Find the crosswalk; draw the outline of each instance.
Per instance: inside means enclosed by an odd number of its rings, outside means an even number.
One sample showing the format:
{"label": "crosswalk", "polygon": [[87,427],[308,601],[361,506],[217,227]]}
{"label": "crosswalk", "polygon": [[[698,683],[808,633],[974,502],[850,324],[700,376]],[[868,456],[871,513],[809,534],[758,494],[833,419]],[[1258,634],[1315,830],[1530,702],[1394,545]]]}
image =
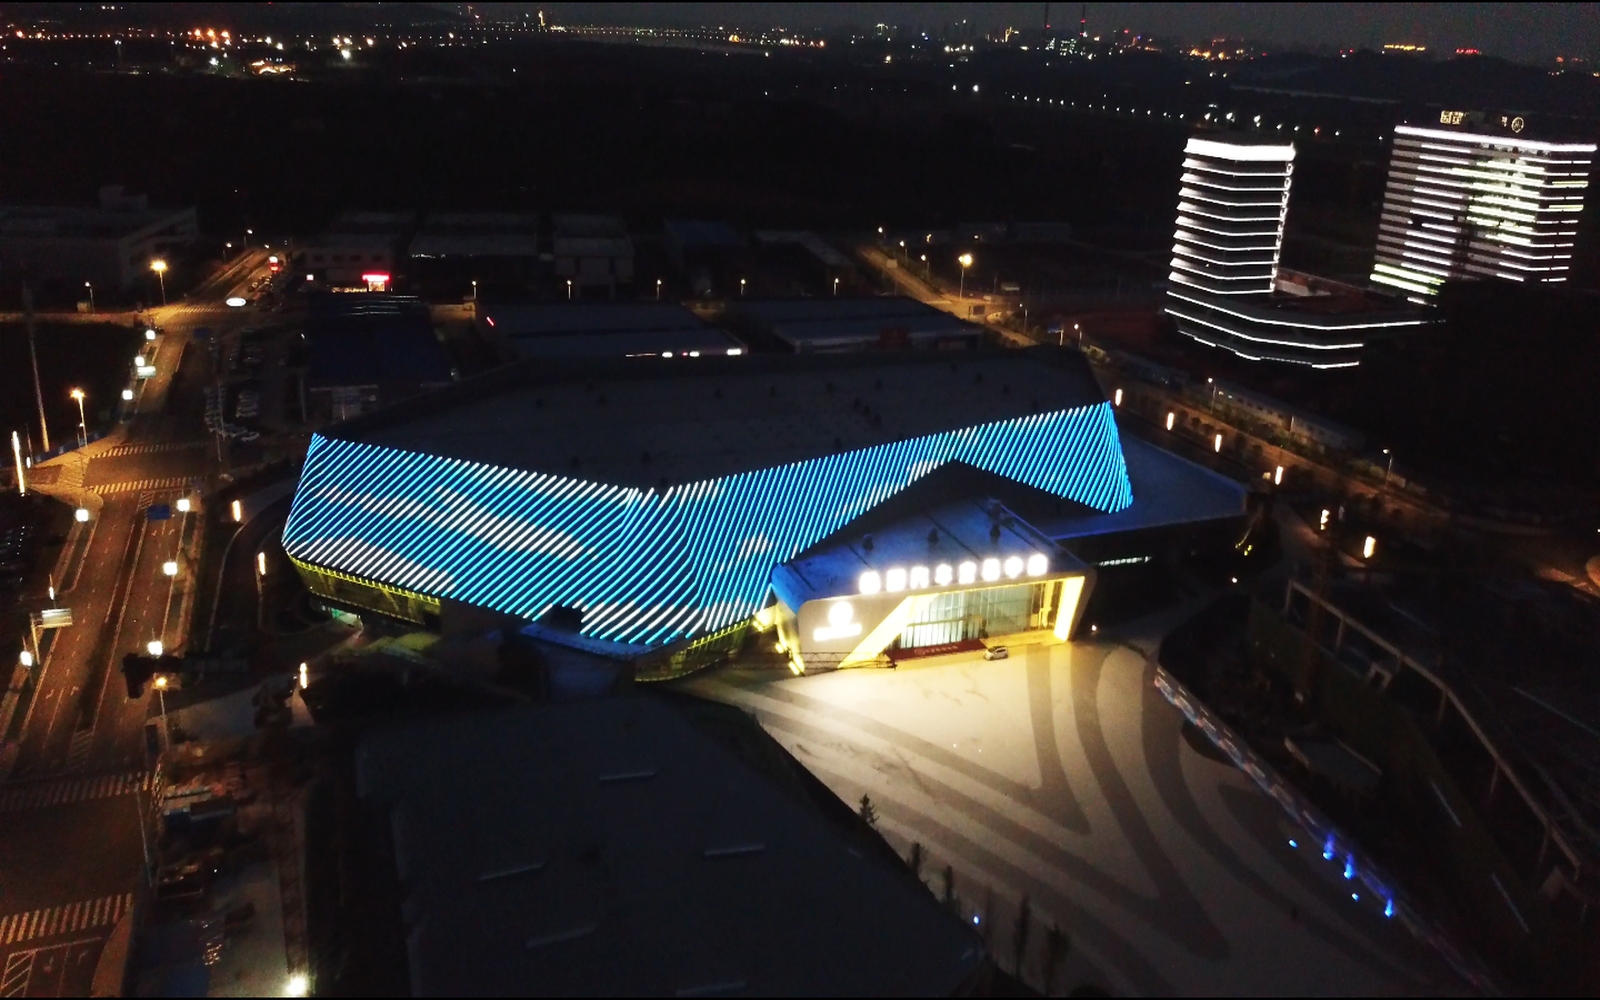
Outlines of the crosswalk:
{"label": "crosswalk", "polygon": [[94,733],[92,729],[84,729],[74,732],[70,743],[66,771],[73,772],[82,770],[87,762],[88,755],[92,746]]}
{"label": "crosswalk", "polygon": [[159,307],[160,321],[164,326],[179,323],[228,315],[230,311],[226,306],[220,303],[204,302],[189,303],[183,302]]}
{"label": "crosswalk", "polygon": [[103,495],[121,494],[146,491],[155,492],[167,492],[194,488],[195,480],[190,477],[161,477],[98,485],[90,488],[97,494]]}
{"label": "crosswalk", "polygon": [[92,457],[97,459],[112,458],[185,450],[194,450],[206,447],[209,442],[202,440],[193,440],[189,441],[151,442],[118,445],[99,452]]}
{"label": "crosswalk", "polygon": [[124,893],[50,907],[41,908],[0,918],[0,948],[32,940],[79,932],[114,924],[133,906],[133,893]]}
{"label": "crosswalk", "polygon": [[123,773],[28,784],[24,786],[0,789],[0,814],[54,807],[79,802],[131,794],[136,791],[148,791],[151,786],[151,776],[148,772],[131,771]]}

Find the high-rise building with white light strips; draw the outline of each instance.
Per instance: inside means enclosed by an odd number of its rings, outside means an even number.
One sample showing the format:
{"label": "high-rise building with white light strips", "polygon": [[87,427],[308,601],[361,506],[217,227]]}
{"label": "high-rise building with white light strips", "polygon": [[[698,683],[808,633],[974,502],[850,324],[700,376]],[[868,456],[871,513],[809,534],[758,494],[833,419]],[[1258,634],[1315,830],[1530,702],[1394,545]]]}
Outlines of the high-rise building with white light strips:
{"label": "high-rise building with white light strips", "polygon": [[1279,275],[1295,155],[1294,145],[1252,133],[1221,132],[1189,138],[1184,151],[1166,305],[1179,333],[1207,346],[1222,348],[1248,360],[1281,362],[1326,369],[1354,367],[1368,339],[1409,331],[1425,323],[1417,312],[1356,288],[1303,275]]}
{"label": "high-rise building with white light strips", "polygon": [[1520,282],[1563,282],[1569,271],[1596,144],[1543,141],[1524,137],[1525,122],[1523,118],[1444,110],[1437,123],[1396,127],[1371,279],[1374,284],[1396,290],[1414,302],[1425,302],[1448,280],[1492,278]]}
{"label": "high-rise building with white light strips", "polygon": [[1271,293],[1281,254],[1295,151],[1293,144],[1256,142],[1240,136],[1228,140],[1194,137],[1186,143],[1169,282],[1217,295],[1245,295]]}

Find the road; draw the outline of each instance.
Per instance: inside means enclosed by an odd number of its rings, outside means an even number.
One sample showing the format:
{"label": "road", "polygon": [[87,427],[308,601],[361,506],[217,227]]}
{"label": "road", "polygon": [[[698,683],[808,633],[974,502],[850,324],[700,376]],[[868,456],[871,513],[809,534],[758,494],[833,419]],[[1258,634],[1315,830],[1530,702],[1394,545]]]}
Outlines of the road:
{"label": "road", "polygon": [[146,313],[164,332],[154,346],[157,376],[142,383],[124,432],[57,460],[56,495],[73,498],[93,511],[80,546],[68,546],[57,602],[72,609],[74,624],[58,631],[38,672],[11,773],[0,789],[0,995],[86,995],[103,944],[140,889],[145,851],[139,817],[150,801],[143,732],[155,694],[129,700],[119,668],[124,655],[159,639],[169,651],[182,647],[183,612],[197,560],[183,559],[179,576],[167,577],[162,564],[176,559],[192,514],[152,519],[151,511],[190,495],[214,472],[215,454],[203,425],[198,397],[206,375],[206,352],[192,349],[195,327],[230,328],[248,320],[221,300],[264,270],[264,253],[239,259],[184,300]]}
{"label": "road", "polygon": [[[870,246],[859,246],[855,249],[861,258],[888,278],[899,293],[968,321],[984,325],[1004,341],[1015,346],[1031,346],[1034,342],[1013,331],[986,322],[986,315],[991,303],[981,296],[951,296],[935,287],[931,282],[915,275],[887,252]],[[980,310],[979,315],[974,319],[974,309]]]}

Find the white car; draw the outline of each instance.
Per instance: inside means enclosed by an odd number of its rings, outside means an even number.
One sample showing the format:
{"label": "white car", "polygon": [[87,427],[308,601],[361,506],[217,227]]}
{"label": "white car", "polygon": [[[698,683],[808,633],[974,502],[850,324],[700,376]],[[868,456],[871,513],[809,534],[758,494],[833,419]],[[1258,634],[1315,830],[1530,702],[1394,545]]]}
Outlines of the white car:
{"label": "white car", "polygon": [[983,658],[990,661],[1007,659],[1009,656],[1009,652],[1006,646],[993,646],[985,649]]}

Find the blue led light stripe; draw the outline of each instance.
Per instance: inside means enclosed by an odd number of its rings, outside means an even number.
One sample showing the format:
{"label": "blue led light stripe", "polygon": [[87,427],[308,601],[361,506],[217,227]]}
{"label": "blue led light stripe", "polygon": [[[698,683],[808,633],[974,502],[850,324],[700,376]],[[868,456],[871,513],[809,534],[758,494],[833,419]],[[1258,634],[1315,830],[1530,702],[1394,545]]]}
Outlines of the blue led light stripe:
{"label": "blue led light stripe", "polygon": [[1110,406],[1100,403],[964,428],[673,487],[661,492],[409,452],[318,436],[313,439],[284,534],[285,548],[301,562],[525,617],[534,617],[556,603],[584,610],[583,631],[597,637],[652,645],[718,629],[746,617],[765,601],[772,569],[949,462],[959,461],[1104,511],[1121,510],[1133,500]]}

